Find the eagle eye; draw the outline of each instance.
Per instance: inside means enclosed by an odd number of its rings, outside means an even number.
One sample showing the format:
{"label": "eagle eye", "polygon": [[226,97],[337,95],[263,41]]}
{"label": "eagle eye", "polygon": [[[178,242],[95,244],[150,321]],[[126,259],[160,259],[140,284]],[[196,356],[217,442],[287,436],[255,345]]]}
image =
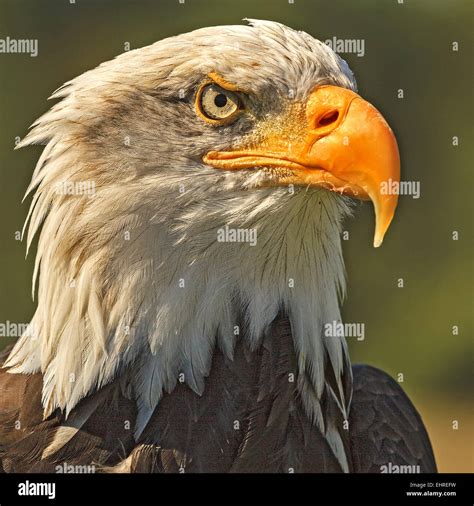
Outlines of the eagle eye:
{"label": "eagle eye", "polygon": [[233,118],[240,109],[240,101],[237,94],[213,83],[207,83],[199,89],[196,99],[196,108],[199,115],[208,122],[215,124],[227,123],[232,118]]}

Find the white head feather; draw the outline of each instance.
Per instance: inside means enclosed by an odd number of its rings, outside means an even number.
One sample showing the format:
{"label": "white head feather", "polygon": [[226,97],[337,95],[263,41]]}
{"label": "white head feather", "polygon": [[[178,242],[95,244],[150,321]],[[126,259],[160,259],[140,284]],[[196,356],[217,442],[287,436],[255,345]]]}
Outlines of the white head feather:
{"label": "white head feather", "polygon": [[[344,338],[322,338],[323,324],[340,319],[339,299],[344,290],[344,271],[340,240],[341,220],[350,212],[344,197],[324,190],[256,188],[264,174],[258,170],[227,173],[205,166],[201,160],[206,151],[230,148],[252,133],[256,123],[276,121],[287,100],[304,100],[318,84],[334,84],[355,90],[355,81],[346,64],[332,50],[309,35],[270,21],[252,21],[250,26],[211,27],[168,39],[124,54],[68,82],[52,96],[62,100],[38,120],[21,145],[44,143],[45,148],[36,168],[28,192],[36,188],[29,215],[28,246],[41,228],[34,277],[38,276],[38,306],[32,322],[38,338],[25,335],[19,340],[5,365],[14,373],[44,373],[43,402],[46,416],[58,407],[68,412],[84,397],[133,367],[130,395],[136,399],[139,410],[137,433],[142,430],[164,391],[172,391],[181,370],[188,385],[198,393],[202,391],[216,344],[231,358],[239,312],[243,310],[253,348],[258,346],[259,338],[281,309],[289,314],[299,366],[299,386],[309,415],[324,429],[319,400],[325,384],[324,365],[327,356],[341,390],[334,393],[344,414],[350,400],[344,394],[341,376],[350,376]],[[255,106],[253,115],[222,129],[211,128],[195,116],[192,98],[198,84],[212,70],[247,90]],[[226,225],[232,228],[256,228],[258,244],[216,242],[217,230]],[[95,186],[95,195],[66,195],[58,191],[64,183],[91,181]]]}

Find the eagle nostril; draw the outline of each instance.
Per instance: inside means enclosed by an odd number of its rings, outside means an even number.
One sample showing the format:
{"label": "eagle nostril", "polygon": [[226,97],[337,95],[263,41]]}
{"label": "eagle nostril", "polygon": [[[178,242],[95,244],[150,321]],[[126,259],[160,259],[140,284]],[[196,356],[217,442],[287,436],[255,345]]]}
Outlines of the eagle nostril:
{"label": "eagle nostril", "polygon": [[323,127],[327,126],[337,121],[337,120],[339,116],[339,112],[336,110],[329,112],[325,114],[317,121],[316,128]]}

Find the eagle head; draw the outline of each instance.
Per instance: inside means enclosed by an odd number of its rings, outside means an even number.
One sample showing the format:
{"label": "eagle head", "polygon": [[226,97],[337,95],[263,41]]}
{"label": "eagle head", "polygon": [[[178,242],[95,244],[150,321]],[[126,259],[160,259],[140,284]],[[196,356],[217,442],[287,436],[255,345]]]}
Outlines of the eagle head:
{"label": "eagle head", "polygon": [[341,222],[350,211],[350,197],[373,200],[376,217],[374,246],[379,246],[394,214],[398,197],[382,192],[381,183],[399,179],[399,158],[395,137],[380,113],[357,94],[355,80],[347,64],[328,47],[309,35],[274,22],[252,20],[248,26],[209,27],[174,37],[123,54],[68,82],[51,96],[61,100],[36,122],[21,144],[45,144],[28,191],[35,190],[28,218],[28,246],[40,228],[34,278],[38,278],[38,306],[31,325],[35,333],[19,340],[5,365],[13,372],[42,372],[45,416],[57,408],[70,412],[80,399],[118,377],[124,377],[125,392],[138,403],[137,434],[143,429],[164,391],[173,391],[180,373],[193,391],[202,393],[216,347],[231,359],[243,327],[249,349],[256,350],[267,327],[282,310],[290,320],[298,369],[298,387],[312,419],[323,425],[319,400],[328,383],[327,368],[331,368],[331,390],[343,414],[350,401],[350,370],[344,337],[323,338],[324,323],[340,320],[339,301],[345,285],[340,239]]}

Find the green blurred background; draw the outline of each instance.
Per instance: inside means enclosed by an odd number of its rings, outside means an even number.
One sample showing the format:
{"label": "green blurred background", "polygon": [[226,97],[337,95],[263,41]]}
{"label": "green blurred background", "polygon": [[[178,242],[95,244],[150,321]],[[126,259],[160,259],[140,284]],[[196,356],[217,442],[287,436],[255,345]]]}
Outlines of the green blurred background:
{"label": "green blurred background", "polygon": [[[0,37],[39,39],[39,55],[35,59],[28,55],[0,54],[0,169],[1,173],[0,232],[1,241],[0,288],[0,322],[28,322],[34,309],[30,288],[34,254],[25,261],[25,244],[14,239],[25,218],[29,201],[20,204],[41,147],[13,151],[15,138],[24,136],[29,125],[52,105],[45,100],[60,84],[122,52],[127,41],[133,50],[163,38],[205,26],[241,23],[244,17],[274,20],[305,31],[320,39],[364,39],[366,55],[343,54],[356,76],[361,94],[381,109],[397,135],[402,159],[402,179],[421,183],[421,198],[401,197],[396,217],[381,249],[372,248],[373,214],[370,204],[357,205],[355,218],[345,225],[351,236],[344,244],[348,278],[348,296],[342,311],[346,322],[365,322],[366,340],[349,339],[352,360],[382,367],[394,376],[403,373],[403,385],[429,427],[440,471],[473,471],[472,354],[472,165],[472,37],[473,1],[456,0],[336,0],[332,1],[288,0],[184,0],[147,1],[143,0],[76,1],[0,0]],[[459,231],[459,241],[452,240],[452,231]],[[459,42],[459,51],[452,51],[452,42]],[[404,279],[404,288],[397,288],[398,278]],[[459,146],[453,146],[452,136],[459,137]],[[459,335],[453,335],[452,325],[459,326]],[[458,431],[452,428],[453,419],[459,422]],[[398,89],[404,90],[404,99],[398,98]],[[1,338],[0,349],[10,340]]]}

